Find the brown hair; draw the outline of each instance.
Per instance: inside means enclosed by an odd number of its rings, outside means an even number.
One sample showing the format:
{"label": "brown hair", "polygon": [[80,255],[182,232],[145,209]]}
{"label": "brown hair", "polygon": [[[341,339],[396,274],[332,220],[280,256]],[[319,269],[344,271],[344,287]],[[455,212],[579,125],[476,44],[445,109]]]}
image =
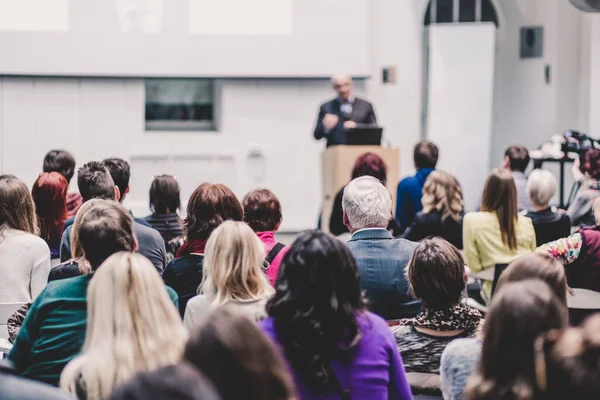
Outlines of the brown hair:
{"label": "brown hair", "polygon": [[35,205],[31,193],[25,184],[13,175],[0,175],[0,229],[9,228],[26,232],[32,234],[37,235],[39,231],[37,221],[37,217],[35,211]]}
{"label": "brown hair", "polygon": [[79,242],[85,258],[90,264],[92,271],[96,271],[106,259],[113,254],[122,251],[134,252],[135,244],[135,239],[133,231],[133,219],[129,212],[119,203],[113,200],[100,200],[92,206],[82,215],[81,224],[79,228]]}
{"label": "brown hair", "polygon": [[153,213],[162,214],[174,213],[181,207],[180,192],[180,187],[175,177],[168,175],[159,175],[154,178],[149,191],[150,204],[150,208]]}
{"label": "brown hair", "polygon": [[510,264],[508,268],[502,272],[497,285],[498,289],[505,284],[512,282],[518,282],[529,279],[539,279],[548,284],[563,304],[567,305],[567,283],[564,265],[560,262],[548,254],[535,253],[531,253],[519,258]]}
{"label": "brown hair", "polygon": [[91,270],[88,264],[83,258],[84,254],[79,241],[79,229],[81,225],[83,217],[88,210],[102,201],[101,199],[92,199],[82,204],[82,205],[77,212],[72,226],[70,242],[72,259],[77,261],[78,267],[82,275],[89,274]]}
{"label": "brown hair", "polygon": [[527,280],[525,281],[505,284],[494,296],[485,322],[482,355],[478,370],[470,379],[466,389],[466,400],[495,400],[500,399],[523,400],[534,400],[537,394],[534,369],[534,342],[539,335],[554,329],[565,329],[568,324],[568,314],[566,306],[560,301],[549,286],[540,280]]}
{"label": "brown hair", "polygon": [[500,228],[503,243],[508,246],[511,250],[515,250],[517,247],[516,224],[518,220],[517,194],[514,180],[510,171],[503,169],[495,169],[488,177],[486,181],[484,190],[481,210],[487,212],[495,212],[497,216]]}
{"label": "brown hair", "polygon": [[266,189],[253,190],[245,196],[242,202],[244,211],[244,220],[255,232],[274,231],[282,219],[282,214],[281,205],[278,198],[270,191]]}
{"label": "brown hair", "polygon": [[429,213],[434,210],[440,212],[442,216],[442,222],[450,218],[458,222],[462,220],[463,204],[463,198],[462,191],[458,182],[451,174],[443,171],[435,170],[429,175],[423,187],[423,192],[422,201],[424,213]]}
{"label": "brown hair", "polygon": [[415,147],[413,152],[414,164],[417,169],[425,168],[429,168],[431,169],[436,167],[438,161],[439,153],[438,147],[433,143],[425,140],[418,143]]}
{"label": "brown hair", "polygon": [[214,229],[226,220],[243,221],[243,211],[242,206],[237,198],[231,190],[226,186],[222,184],[217,184],[203,183],[192,194],[188,202],[185,224],[187,240],[202,239],[207,239]]}
{"label": "brown hair", "polygon": [[527,168],[530,161],[530,157],[527,148],[521,145],[514,145],[506,149],[505,156],[509,158],[510,164],[510,169],[513,171],[524,172]]}
{"label": "brown hair", "polygon": [[206,322],[193,331],[184,353],[184,359],[194,365],[202,373],[212,381],[224,400],[246,399],[251,400],[290,400],[295,398],[292,379],[288,373],[288,369],[272,342],[268,339],[255,323],[243,315],[237,314],[225,307],[219,307],[207,318]]}
{"label": "brown hair", "polygon": [[427,308],[443,310],[459,303],[466,284],[465,277],[464,261],[460,252],[451,244],[440,238],[424,239],[414,251],[407,267],[407,274],[412,294],[423,301]]}

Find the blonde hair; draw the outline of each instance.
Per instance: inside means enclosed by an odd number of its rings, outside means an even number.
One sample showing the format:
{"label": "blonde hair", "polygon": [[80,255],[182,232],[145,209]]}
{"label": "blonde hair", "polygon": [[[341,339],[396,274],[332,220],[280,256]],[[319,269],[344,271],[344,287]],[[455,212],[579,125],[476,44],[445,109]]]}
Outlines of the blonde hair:
{"label": "blonde hair", "polygon": [[120,252],[109,257],[96,272],[88,288],[87,304],[88,320],[86,336],[82,354],[70,362],[65,368],[61,376],[60,385],[63,389],[74,395],[82,391],[86,393],[86,399],[107,399],[117,385],[129,379],[138,372],[154,370],[164,366],[175,364],[181,359],[187,337],[178,312],[169,296],[162,280],[150,262],[144,257],[138,254],[127,252]]}
{"label": "blonde hair", "polygon": [[26,232],[35,235],[39,234],[38,220],[35,210],[35,205],[31,193],[25,184],[13,175],[0,175],[0,235],[5,228],[9,228]]}
{"label": "blonde hair", "polygon": [[215,307],[231,301],[248,300],[256,300],[266,298],[274,294],[274,290],[270,285],[262,269],[265,253],[264,245],[249,226],[242,222],[226,221],[217,228],[211,235],[207,243],[203,267],[203,279],[199,288],[199,293],[206,295]]}
{"label": "blonde hair", "polygon": [[555,177],[549,171],[537,169],[530,173],[527,183],[528,194],[533,204],[539,207],[548,206],[550,201],[557,191],[557,183]]}
{"label": "blonde hair", "polygon": [[462,219],[463,205],[463,200],[462,191],[456,179],[450,173],[438,170],[431,172],[423,187],[423,192],[422,201],[424,213],[429,213],[435,210],[441,213],[443,221],[450,218],[458,222]]}
{"label": "blonde hair", "polygon": [[600,225],[600,197],[593,202],[593,206],[592,207],[596,223],[596,224]]}

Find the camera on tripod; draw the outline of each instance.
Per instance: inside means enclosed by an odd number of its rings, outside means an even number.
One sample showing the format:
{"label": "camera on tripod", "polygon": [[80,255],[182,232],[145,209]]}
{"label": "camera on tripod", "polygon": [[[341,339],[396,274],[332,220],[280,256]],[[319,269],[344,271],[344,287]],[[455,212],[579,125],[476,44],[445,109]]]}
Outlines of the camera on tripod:
{"label": "camera on tripod", "polygon": [[[600,142],[596,139],[592,138],[585,134],[577,131],[572,130],[568,130],[563,133],[563,138],[564,140],[561,146],[561,150],[565,155],[569,153],[577,153],[582,161],[583,160],[587,151],[600,145]],[[583,162],[581,162],[580,167],[581,172],[585,174],[585,166]]]}

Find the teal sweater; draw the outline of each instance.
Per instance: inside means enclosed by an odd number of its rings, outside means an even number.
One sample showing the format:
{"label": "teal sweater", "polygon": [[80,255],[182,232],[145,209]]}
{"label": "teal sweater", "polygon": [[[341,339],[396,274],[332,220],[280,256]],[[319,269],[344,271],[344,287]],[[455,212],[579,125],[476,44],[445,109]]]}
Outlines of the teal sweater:
{"label": "teal sweater", "polygon": [[[8,358],[14,365],[16,371],[22,376],[54,385],[58,385],[61,372],[68,362],[80,353],[85,339],[87,320],[87,290],[93,274],[73,278],[50,282],[34,302],[28,312],[21,329]],[[168,294],[178,307],[178,296],[172,289],[167,287]]]}

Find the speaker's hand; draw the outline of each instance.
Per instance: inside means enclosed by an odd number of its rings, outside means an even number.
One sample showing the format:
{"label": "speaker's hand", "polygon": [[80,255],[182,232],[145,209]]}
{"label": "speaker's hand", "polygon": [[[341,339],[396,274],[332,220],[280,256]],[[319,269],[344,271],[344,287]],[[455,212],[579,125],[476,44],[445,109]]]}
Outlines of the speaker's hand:
{"label": "speaker's hand", "polygon": [[347,129],[353,129],[357,127],[358,126],[356,122],[350,120],[345,122],[344,123],[344,128]]}
{"label": "speaker's hand", "polygon": [[326,114],[323,119],[322,122],[326,130],[332,130],[337,125],[339,121],[339,117],[337,115],[333,114]]}

